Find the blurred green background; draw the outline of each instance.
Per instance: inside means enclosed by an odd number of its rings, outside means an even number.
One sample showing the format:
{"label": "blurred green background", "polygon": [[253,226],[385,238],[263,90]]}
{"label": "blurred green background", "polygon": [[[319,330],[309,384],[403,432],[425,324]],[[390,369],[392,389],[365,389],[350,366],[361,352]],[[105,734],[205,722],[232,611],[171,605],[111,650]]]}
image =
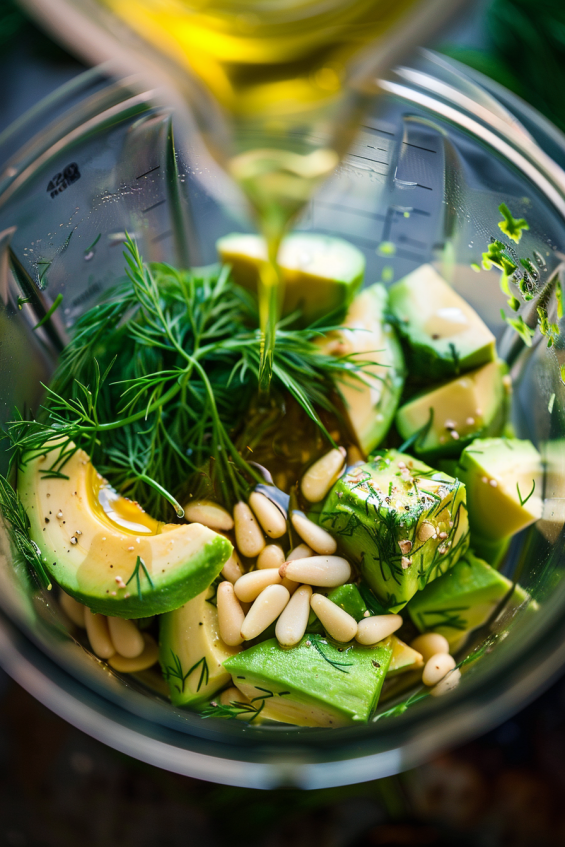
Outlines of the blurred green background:
{"label": "blurred green background", "polygon": [[[308,793],[289,790],[265,792],[212,785],[160,771],[104,747],[48,712],[0,671],[0,847],[253,847],[391,847],[395,845],[428,845],[435,847],[557,847],[565,846],[565,681],[560,681],[520,714],[486,736],[402,776],[349,787]],[[485,74],[527,100],[565,132],[565,0],[471,0],[467,14],[431,46]],[[36,28],[12,0],[0,0],[0,131],[40,99],[84,69],[82,64]]]}

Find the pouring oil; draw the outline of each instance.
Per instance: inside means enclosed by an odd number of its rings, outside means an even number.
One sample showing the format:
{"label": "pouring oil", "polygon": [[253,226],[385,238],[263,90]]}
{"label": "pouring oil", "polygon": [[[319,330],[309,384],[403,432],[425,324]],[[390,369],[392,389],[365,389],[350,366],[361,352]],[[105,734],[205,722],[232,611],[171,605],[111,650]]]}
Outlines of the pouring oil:
{"label": "pouring oil", "polygon": [[111,10],[157,52],[158,60],[176,69],[175,83],[190,101],[212,155],[243,189],[255,211],[258,227],[267,242],[267,258],[260,275],[259,308],[263,342],[260,382],[261,391],[268,391],[272,368],[276,326],[282,300],[281,279],[276,260],[282,237],[322,181],[334,170],[350,143],[366,106],[368,67],[377,68],[379,48],[384,55],[416,7],[425,5],[420,0],[207,0],[104,0]]}

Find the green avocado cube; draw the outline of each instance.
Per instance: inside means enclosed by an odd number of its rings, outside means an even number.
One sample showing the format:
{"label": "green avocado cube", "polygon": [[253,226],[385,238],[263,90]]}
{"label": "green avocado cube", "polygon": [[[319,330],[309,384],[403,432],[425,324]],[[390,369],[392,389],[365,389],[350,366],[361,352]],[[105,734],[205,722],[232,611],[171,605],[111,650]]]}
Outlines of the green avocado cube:
{"label": "green avocado cube", "polygon": [[419,460],[394,450],[383,452],[368,463],[354,467],[336,482],[325,501],[319,524],[332,533],[343,556],[356,566],[377,597],[390,612],[400,611],[416,592],[447,571],[468,548],[469,540],[465,487],[461,482],[431,468]]}
{"label": "green avocado cube", "polygon": [[427,382],[435,381],[455,376],[464,371],[475,368],[494,360],[496,355],[494,335],[470,305],[449,286],[431,265],[425,264],[392,286],[389,291],[390,308],[396,320],[396,325],[404,343],[407,359],[408,371],[412,377]]}
{"label": "green avocado cube", "polygon": [[[278,257],[278,263],[284,283],[282,314],[287,315],[300,311],[302,324],[309,324],[337,310],[347,308],[362,284],[365,268],[365,258],[360,250],[345,240],[324,235],[297,232],[288,236],[283,240]],[[261,265],[267,260],[267,251],[264,239],[254,234],[233,233],[218,239],[216,246],[221,262],[231,265],[233,280],[254,294],[257,290]]]}
{"label": "green avocado cube", "polygon": [[496,607],[512,587],[511,581],[468,551],[445,575],[435,581],[413,597],[407,607],[413,622],[421,632],[432,631],[442,634],[451,644],[460,640],[462,635],[484,624],[489,618]]}
{"label": "green avocado cube", "polygon": [[501,362],[490,362],[480,368],[460,375],[455,379],[423,391],[413,397],[400,408],[396,416],[396,426],[403,440],[412,439],[411,451],[428,461],[451,456],[458,456],[463,448],[477,437],[502,434],[507,414],[508,401],[506,365]]}
{"label": "green avocado cube", "polygon": [[500,541],[518,532],[538,520],[542,514],[542,465],[541,456],[530,441],[510,438],[475,439],[463,452],[459,460],[458,475],[467,488],[467,502],[471,532],[486,541]]}
{"label": "green avocado cube", "polygon": [[261,706],[261,717],[303,726],[337,726],[368,721],[376,706],[392,655],[391,638],[369,647],[354,643],[346,648],[321,635],[308,634],[295,647],[283,649],[275,639],[263,642],[232,657],[224,662],[224,668],[232,674],[233,682],[255,707]]}

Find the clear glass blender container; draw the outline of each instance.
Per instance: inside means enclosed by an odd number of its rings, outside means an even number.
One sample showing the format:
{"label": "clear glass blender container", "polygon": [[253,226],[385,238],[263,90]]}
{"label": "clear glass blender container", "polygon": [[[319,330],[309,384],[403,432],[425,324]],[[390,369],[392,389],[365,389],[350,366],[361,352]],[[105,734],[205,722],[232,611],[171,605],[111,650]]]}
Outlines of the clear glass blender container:
{"label": "clear glass blender container", "polygon": [[[516,612],[502,612],[487,634],[489,647],[480,660],[468,666],[457,689],[443,698],[427,698],[397,717],[331,730],[208,719],[176,708],[139,678],[117,674],[85,650],[66,630],[55,593],[42,590],[12,550],[5,532],[0,536],[0,664],[41,702],[87,733],[132,756],[173,771],[218,782],[266,789],[284,785],[318,788],[378,778],[414,766],[448,746],[487,729],[524,705],[560,671],[565,661],[565,582],[563,578],[565,499],[565,396],[559,370],[565,356],[560,343],[550,350],[540,336],[529,349],[504,324],[499,313],[506,300],[499,287],[497,271],[474,270],[490,240],[499,237],[500,202],[530,222],[519,252],[538,255],[543,278],[561,270],[565,229],[565,139],[536,112],[499,87],[429,52],[380,82],[381,93],[343,164],[308,206],[296,228],[343,237],[362,249],[367,261],[366,283],[397,278],[431,261],[480,314],[495,333],[514,380],[513,422],[519,436],[531,438],[545,457],[543,520],[513,540],[503,572],[519,581],[541,608],[531,615],[527,603]],[[74,320],[124,274],[123,244],[126,232],[135,236],[146,259],[186,266],[215,262],[215,239],[231,231],[253,230],[244,201],[206,154],[193,131],[174,134],[175,118],[170,109],[155,103],[155,93],[96,69],[81,76],[38,105],[0,137],[0,414],[2,423],[12,419],[14,409],[36,409]],[[33,328],[61,293],[64,300],[50,322],[34,332]],[[523,314],[531,322],[535,302]],[[1,453],[2,473],[8,463]]]}

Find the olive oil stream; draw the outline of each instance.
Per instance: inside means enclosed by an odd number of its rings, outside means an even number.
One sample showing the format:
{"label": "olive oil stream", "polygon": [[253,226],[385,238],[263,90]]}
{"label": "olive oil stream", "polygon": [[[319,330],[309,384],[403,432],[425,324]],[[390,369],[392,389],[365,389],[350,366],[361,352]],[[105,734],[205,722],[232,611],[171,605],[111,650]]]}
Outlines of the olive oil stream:
{"label": "olive oil stream", "polygon": [[276,328],[282,300],[282,281],[276,259],[282,238],[321,182],[332,172],[347,149],[360,122],[369,96],[361,68],[369,44],[385,42],[387,35],[421,0],[249,0],[242,2],[224,0],[102,0],[118,18],[153,48],[158,60],[178,70],[174,80],[195,113],[210,153],[245,192],[253,207],[259,229],[267,242],[267,259],[260,273],[259,310],[263,338],[260,389],[267,392],[272,370]]}

